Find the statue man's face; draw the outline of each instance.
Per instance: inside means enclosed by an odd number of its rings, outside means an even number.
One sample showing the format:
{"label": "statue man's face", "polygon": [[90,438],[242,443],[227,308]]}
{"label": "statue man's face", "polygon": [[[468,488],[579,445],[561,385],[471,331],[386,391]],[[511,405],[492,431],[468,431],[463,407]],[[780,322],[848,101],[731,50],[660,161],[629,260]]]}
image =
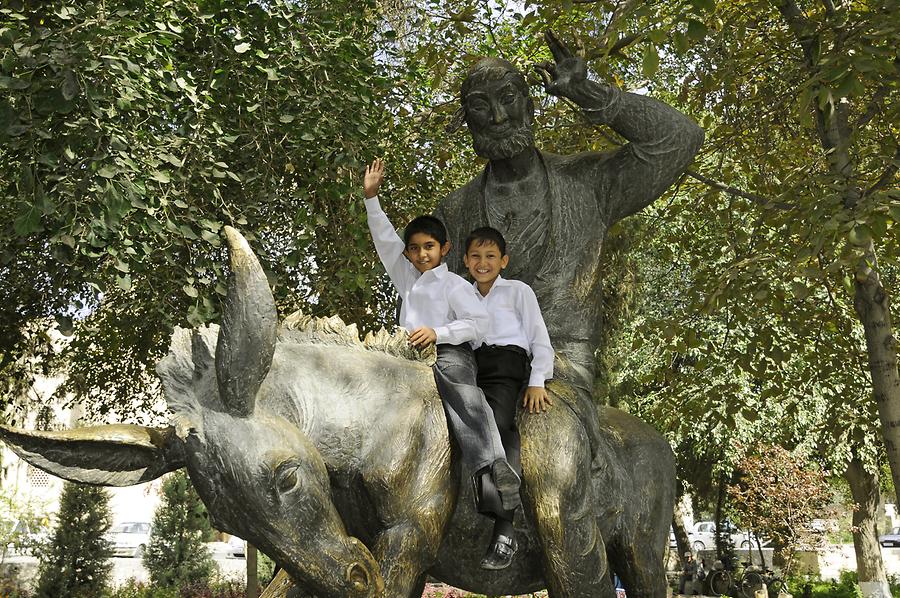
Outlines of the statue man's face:
{"label": "statue man's face", "polygon": [[501,79],[486,80],[476,83],[468,92],[465,99],[466,122],[473,138],[473,146],[478,155],[488,160],[510,158],[534,146],[532,124],[532,103],[516,86],[508,76]]}

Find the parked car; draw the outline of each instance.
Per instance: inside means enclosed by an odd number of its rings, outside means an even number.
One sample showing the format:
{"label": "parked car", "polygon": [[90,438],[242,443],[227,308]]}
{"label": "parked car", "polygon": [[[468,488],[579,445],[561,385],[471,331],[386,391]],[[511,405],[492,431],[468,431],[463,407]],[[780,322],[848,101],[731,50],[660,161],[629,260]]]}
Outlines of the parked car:
{"label": "parked car", "polygon": [[50,536],[49,518],[35,518],[29,519],[18,519],[13,522],[5,520],[0,521],[0,536],[3,540],[5,548],[4,552],[17,550],[22,553],[27,554],[31,552],[33,548],[47,542]]}
{"label": "parked car", "polygon": [[231,536],[228,542],[228,550],[227,552],[228,556],[239,558],[244,558],[246,555],[246,542],[242,539],[236,536]]}
{"label": "parked car", "polygon": [[140,558],[142,557],[148,543],[151,529],[150,523],[144,522],[124,522],[115,526],[108,532],[107,537],[112,544],[113,555]]}
{"label": "parked car", "polygon": [[893,527],[888,534],[883,535],[879,537],[879,543],[884,547],[896,547],[900,546],[900,527]]}
{"label": "parked car", "polygon": [[[701,521],[695,523],[693,527],[688,533],[692,548],[696,551],[715,548],[716,524],[712,521]],[[757,545],[766,546],[769,542],[747,532],[741,530],[729,522],[725,522],[727,532],[734,547],[743,549],[752,548],[757,548]]]}

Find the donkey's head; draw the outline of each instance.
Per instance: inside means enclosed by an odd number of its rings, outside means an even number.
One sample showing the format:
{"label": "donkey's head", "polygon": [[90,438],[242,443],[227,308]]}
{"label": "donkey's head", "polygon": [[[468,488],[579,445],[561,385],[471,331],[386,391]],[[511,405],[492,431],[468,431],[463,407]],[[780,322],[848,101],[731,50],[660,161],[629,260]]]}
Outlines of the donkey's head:
{"label": "donkey's head", "polygon": [[[196,331],[176,330],[169,355],[157,366],[176,425],[162,430],[126,425],[92,427],[60,432],[28,432],[0,426],[0,435],[21,457],[51,473],[70,480],[102,485],[129,485],[146,481],[185,465],[216,527],[243,537],[275,559],[300,586],[321,597],[382,597],[384,584],[377,564],[364,544],[349,536],[331,499],[328,475],[321,455],[305,435],[284,418],[257,408],[257,397],[276,382],[266,380],[275,350],[277,321],[274,300],[259,262],[242,236],[232,228],[225,227],[231,256],[232,274],[217,339],[214,326]],[[203,373],[214,366],[216,383]]]}

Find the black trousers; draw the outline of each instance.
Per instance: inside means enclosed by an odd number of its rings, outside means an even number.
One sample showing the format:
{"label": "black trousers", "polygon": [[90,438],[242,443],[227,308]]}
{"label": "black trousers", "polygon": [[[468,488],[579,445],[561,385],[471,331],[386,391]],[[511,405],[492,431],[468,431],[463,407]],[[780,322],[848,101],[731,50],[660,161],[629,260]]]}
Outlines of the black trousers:
{"label": "black trousers", "polygon": [[506,457],[511,467],[521,476],[520,438],[515,419],[522,393],[527,384],[530,371],[530,367],[526,351],[519,347],[510,346],[502,347],[484,345],[475,350],[477,369],[477,385],[483,391],[488,404],[492,410],[500,435]]}

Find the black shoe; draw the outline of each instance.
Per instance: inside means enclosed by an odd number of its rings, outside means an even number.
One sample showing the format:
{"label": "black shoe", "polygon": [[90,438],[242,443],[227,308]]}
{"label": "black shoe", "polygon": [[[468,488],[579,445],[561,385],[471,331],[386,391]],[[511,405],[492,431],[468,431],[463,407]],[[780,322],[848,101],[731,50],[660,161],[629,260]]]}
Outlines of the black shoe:
{"label": "black shoe", "polygon": [[481,562],[481,568],[489,570],[499,570],[507,568],[510,564],[518,548],[517,543],[515,539],[501,534],[496,537],[489,547],[487,552]]}
{"label": "black shoe", "polygon": [[519,477],[506,460],[502,459],[497,459],[492,466],[492,475],[494,483],[500,495],[502,505],[505,510],[512,511],[521,505],[521,501],[519,493],[521,482]]}

